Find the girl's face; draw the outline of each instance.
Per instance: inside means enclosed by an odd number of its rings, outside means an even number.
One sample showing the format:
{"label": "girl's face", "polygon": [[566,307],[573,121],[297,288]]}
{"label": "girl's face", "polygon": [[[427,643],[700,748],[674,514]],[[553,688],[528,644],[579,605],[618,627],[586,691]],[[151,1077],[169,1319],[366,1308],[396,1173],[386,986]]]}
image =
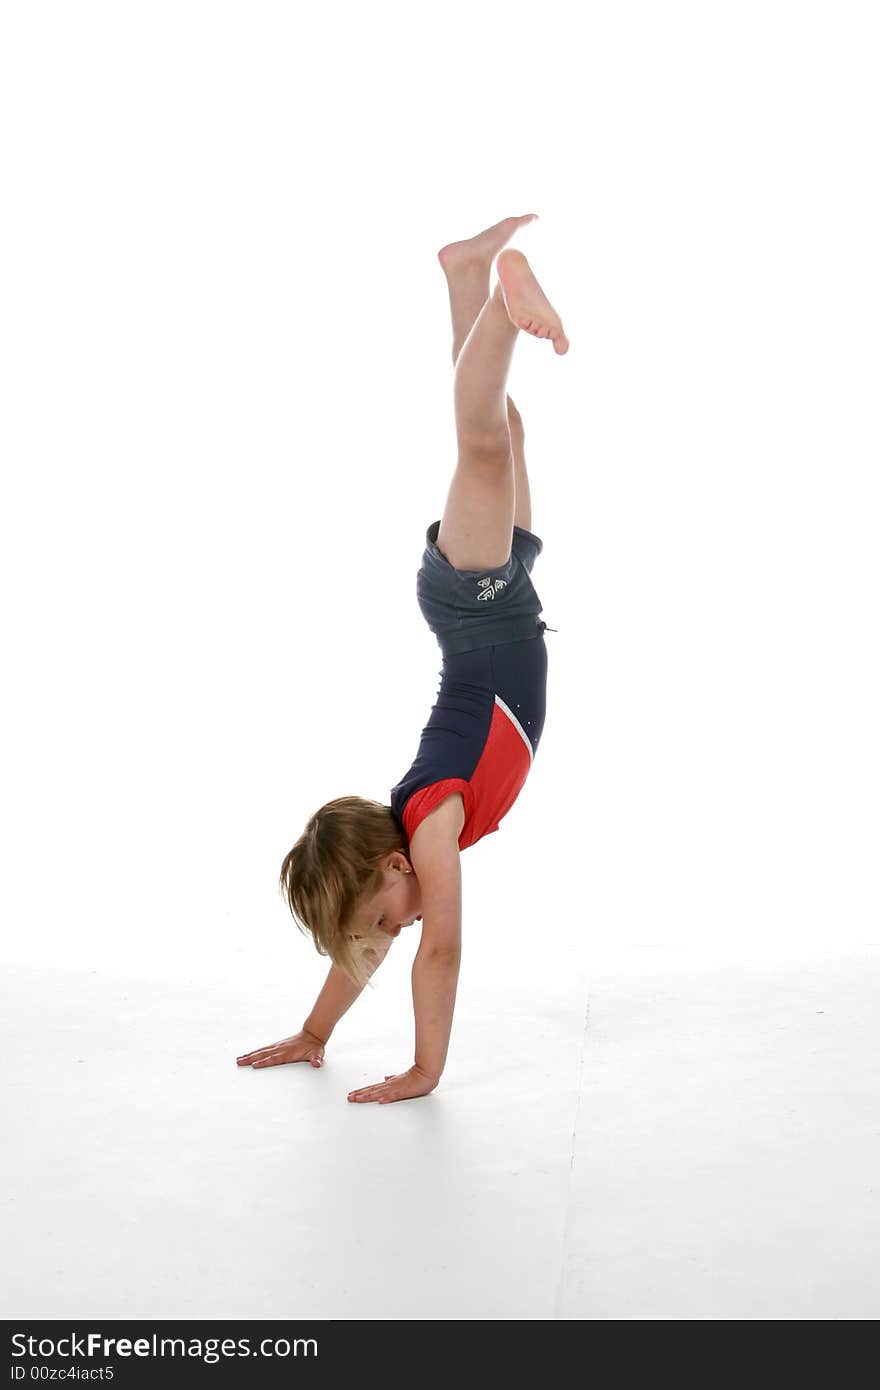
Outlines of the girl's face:
{"label": "girl's face", "polygon": [[405,856],[401,853],[395,852],[391,857],[389,865],[384,869],[385,886],[364,909],[358,928],[366,934],[372,929],[377,929],[393,937],[397,936],[403,927],[411,925],[417,920],[421,920],[421,895],[417,877]]}

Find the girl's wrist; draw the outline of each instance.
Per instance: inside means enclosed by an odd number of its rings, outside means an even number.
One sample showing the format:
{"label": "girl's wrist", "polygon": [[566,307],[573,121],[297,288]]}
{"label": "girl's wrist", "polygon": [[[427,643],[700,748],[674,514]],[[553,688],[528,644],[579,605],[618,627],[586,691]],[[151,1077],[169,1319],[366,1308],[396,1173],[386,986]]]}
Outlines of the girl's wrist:
{"label": "girl's wrist", "polygon": [[313,1028],[308,1026],[308,1022],[303,1024],[301,1031],[311,1038],[325,1046],[329,1040],[330,1032],[328,1032],[326,1037],[323,1036]]}

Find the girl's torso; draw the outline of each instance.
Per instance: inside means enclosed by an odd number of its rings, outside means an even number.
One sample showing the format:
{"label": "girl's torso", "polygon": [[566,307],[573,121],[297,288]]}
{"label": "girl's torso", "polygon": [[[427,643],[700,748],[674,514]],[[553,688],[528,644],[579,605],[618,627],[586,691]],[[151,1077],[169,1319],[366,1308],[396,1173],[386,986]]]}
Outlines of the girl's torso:
{"label": "girl's torso", "polygon": [[463,850],[495,830],[513,805],[529,773],[543,730],[546,707],[547,652],[542,629],[537,636],[444,656],[440,689],[411,768],[390,792],[391,806],[409,841],[423,818],[448,796],[460,792],[464,802],[465,819],[458,845]]}

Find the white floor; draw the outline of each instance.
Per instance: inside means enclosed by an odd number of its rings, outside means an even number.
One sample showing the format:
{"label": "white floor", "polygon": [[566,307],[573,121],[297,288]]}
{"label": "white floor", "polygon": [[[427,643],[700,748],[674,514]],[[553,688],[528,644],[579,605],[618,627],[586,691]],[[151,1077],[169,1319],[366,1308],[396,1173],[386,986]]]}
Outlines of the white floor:
{"label": "white floor", "polygon": [[5,984],[4,1247],[0,1316],[5,1318],[664,1319],[874,1319],[880,1312],[876,1258],[880,1243],[880,952],[867,947],[805,958],[711,963],[685,948],[635,948],[548,986],[474,984],[462,973],[449,1066],[439,1090],[421,1101],[384,1107],[348,1105],[346,1091],[409,1063],[401,1042],[407,1000],[391,1011],[371,1000],[339,1025],[324,1068],[236,1069],[234,1055],[278,1036],[263,1020],[278,1013],[285,989],[277,982],[256,997],[238,981],[158,980],[13,967]]}

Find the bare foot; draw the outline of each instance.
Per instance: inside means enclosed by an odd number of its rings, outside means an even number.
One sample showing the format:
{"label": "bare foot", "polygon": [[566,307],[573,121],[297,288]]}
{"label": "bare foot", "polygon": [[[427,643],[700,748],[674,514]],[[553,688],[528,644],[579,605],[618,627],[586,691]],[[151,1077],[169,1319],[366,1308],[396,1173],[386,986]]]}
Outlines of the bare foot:
{"label": "bare foot", "polygon": [[473,265],[481,267],[489,266],[496,255],[506,244],[519,227],[537,218],[538,214],[529,214],[517,217],[507,217],[473,237],[446,245],[437,254],[444,272],[449,275]]}
{"label": "bare foot", "polygon": [[557,355],[565,355],[570,344],[564,333],[560,319],[544,294],[522,252],[511,248],[501,252],[496,263],[496,268],[501,296],[511,322],[517,327],[541,338],[551,338]]}

